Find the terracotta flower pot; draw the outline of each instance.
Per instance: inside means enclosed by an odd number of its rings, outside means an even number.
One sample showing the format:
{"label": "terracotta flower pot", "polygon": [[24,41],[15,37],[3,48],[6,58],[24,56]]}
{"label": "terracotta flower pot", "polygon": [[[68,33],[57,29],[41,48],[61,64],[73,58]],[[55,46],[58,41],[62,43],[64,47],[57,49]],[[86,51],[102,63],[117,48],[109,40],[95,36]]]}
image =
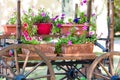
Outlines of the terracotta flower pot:
{"label": "terracotta flower pot", "polygon": [[[15,24],[11,25],[12,24],[6,24],[8,25],[3,25],[5,34],[9,35],[14,34],[16,34],[16,25]],[[22,27],[22,32],[24,29],[24,27]]]}
{"label": "terracotta flower pot", "polygon": [[62,24],[61,29],[61,34],[62,34],[66,35],[69,31],[70,33],[70,31],[72,27],[76,27],[76,32],[74,33],[78,35],[82,34],[83,30],[82,28],[83,26],[87,26],[89,25],[81,24]]}
{"label": "terracotta flower pot", "polygon": [[41,23],[37,24],[34,25],[37,25],[37,29],[38,27],[37,32],[39,35],[46,35],[50,34],[52,28],[52,24],[50,23]]}
{"label": "terracotta flower pot", "polygon": [[63,54],[73,54],[73,55],[77,54],[81,54],[86,53],[86,54],[91,53],[93,53],[94,44],[90,43],[85,43],[87,44],[73,44],[69,46],[68,45],[64,45],[62,46],[62,50]]}

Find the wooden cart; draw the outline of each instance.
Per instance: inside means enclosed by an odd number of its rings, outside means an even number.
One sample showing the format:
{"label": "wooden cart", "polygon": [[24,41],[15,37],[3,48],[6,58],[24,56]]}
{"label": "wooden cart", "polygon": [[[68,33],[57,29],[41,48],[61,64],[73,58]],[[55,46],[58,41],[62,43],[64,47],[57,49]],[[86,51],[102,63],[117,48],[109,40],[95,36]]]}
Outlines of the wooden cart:
{"label": "wooden cart", "polygon": [[[109,52],[104,54],[100,56],[96,56],[94,53],[84,54],[80,54],[77,56],[61,56],[47,55],[43,53],[32,45],[22,44],[14,44],[5,48],[0,51],[0,73],[1,79],[14,80],[80,80],[83,76],[89,80],[99,80],[97,79],[104,80],[119,80],[120,78],[120,52]],[[9,51],[14,51],[14,55],[8,56],[10,55],[6,55],[11,52]],[[17,51],[18,49],[22,49],[22,54],[19,53],[18,55]],[[58,70],[53,70],[53,69],[57,69]],[[43,69],[44,68],[46,69]]]}
{"label": "wooden cart", "polygon": [[[42,53],[41,51],[34,46],[33,45],[23,44],[14,44],[0,50],[0,79],[5,80],[3,79],[10,80],[80,80],[83,76],[89,80],[120,80],[120,52],[113,52],[113,46],[112,44],[113,38],[111,33],[110,38],[110,42],[111,40],[110,47],[110,52],[107,52],[100,56],[95,55],[94,53],[86,54],[80,54],[76,56],[72,55],[73,56],[63,56],[65,55],[60,56],[50,55]],[[18,29],[17,33],[17,40],[19,41],[20,34],[20,29]],[[18,28],[22,25],[19,24],[21,24],[19,20],[20,16],[19,11],[18,13]],[[109,25],[111,26],[110,29],[112,33],[113,25],[114,24]],[[22,51],[21,53],[19,50],[20,48]],[[18,3],[20,3],[20,0],[18,0]],[[88,9],[88,12],[90,12],[90,9]],[[18,11],[20,10],[18,7]],[[90,1],[91,3],[91,0],[89,0]],[[90,3],[88,4],[91,5]],[[6,55],[9,54],[11,55]],[[19,7],[19,4],[18,5]],[[89,18],[89,15],[88,16]],[[12,54],[13,53],[15,54]],[[57,70],[54,70],[55,69]]]}

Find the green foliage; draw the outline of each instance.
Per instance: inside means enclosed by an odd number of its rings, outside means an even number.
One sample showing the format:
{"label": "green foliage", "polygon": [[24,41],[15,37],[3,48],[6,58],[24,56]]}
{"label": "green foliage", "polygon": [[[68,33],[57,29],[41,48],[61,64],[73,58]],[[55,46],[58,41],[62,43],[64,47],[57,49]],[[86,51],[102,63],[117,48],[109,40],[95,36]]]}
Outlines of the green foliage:
{"label": "green foliage", "polygon": [[87,17],[85,16],[84,12],[81,12],[78,14],[80,18],[78,21],[78,24],[81,24],[86,22],[87,21]]}
{"label": "green foliage", "polygon": [[23,26],[25,27],[26,24],[26,29],[30,37],[31,36],[32,36],[36,34],[37,33],[37,29],[35,25],[33,25],[34,23],[34,13],[33,9],[29,8],[27,12],[23,14],[22,19]]}
{"label": "green foliage", "polygon": [[44,10],[46,9],[38,9],[38,11],[37,15],[35,15],[34,19],[34,23],[50,23],[51,21],[51,19],[48,12],[46,11]]}
{"label": "green foliage", "polygon": [[8,24],[16,24],[17,18],[17,12],[15,10],[12,15],[12,17],[11,15],[8,21]]}
{"label": "green foliage", "polygon": [[[61,46],[64,45],[69,45],[67,46],[74,44],[82,44],[89,43],[93,43],[97,40],[96,35],[97,34],[87,34],[87,30],[83,30],[82,34],[81,35],[77,35],[73,34],[76,32],[75,25],[71,30],[69,34],[66,36],[64,35],[60,38],[59,39],[55,46],[55,52],[59,54],[60,53],[62,52],[61,49],[62,51]],[[84,27],[86,27],[85,25]]]}
{"label": "green foliage", "polygon": [[23,38],[22,36],[21,39],[22,43],[27,44],[39,44],[40,42],[39,41],[35,39],[31,40],[25,40],[24,36]]}
{"label": "green foliage", "polygon": [[80,80],[87,80],[85,77],[81,77]]}
{"label": "green foliage", "polygon": [[60,16],[58,15],[53,18],[52,19],[53,28],[52,29],[52,34],[59,34],[60,33],[60,29],[62,25],[63,23],[64,25],[64,20],[65,14],[63,14]]}

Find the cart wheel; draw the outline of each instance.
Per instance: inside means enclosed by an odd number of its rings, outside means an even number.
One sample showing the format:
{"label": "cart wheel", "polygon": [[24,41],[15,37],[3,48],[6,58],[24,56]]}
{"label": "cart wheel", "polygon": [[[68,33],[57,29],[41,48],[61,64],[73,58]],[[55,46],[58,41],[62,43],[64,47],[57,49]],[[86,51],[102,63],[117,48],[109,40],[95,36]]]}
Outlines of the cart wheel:
{"label": "cart wheel", "polygon": [[89,68],[88,73],[87,71],[87,76],[88,80],[120,80],[120,52],[109,52],[111,53],[106,53],[96,58]]}
{"label": "cart wheel", "polygon": [[[12,45],[11,45],[1,50],[0,51],[0,80],[2,79],[13,80],[42,80],[40,79],[44,80],[48,80],[47,79],[49,76],[50,80],[55,80],[54,72],[52,68],[52,66],[50,62],[44,54],[43,54],[32,45],[24,44],[14,44]],[[47,69],[49,69],[49,74],[47,74]],[[9,54],[8,56],[4,56],[2,55],[7,55],[5,54]]]}
{"label": "cart wheel", "polygon": [[[65,64],[63,60],[63,64],[61,61],[60,63],[62,64],[57,63],[57,65],[53,66],[54,68],[55,76],[57,79],[58,80],[80,80],[82,76],[85,76],[83,72],[82,74],[81,67],[82,69],[82,65],[76,64],[70,63],[72,62],[68,63],[66,62]],[[48,80],[49,80],[49,79],[48,78]]]}

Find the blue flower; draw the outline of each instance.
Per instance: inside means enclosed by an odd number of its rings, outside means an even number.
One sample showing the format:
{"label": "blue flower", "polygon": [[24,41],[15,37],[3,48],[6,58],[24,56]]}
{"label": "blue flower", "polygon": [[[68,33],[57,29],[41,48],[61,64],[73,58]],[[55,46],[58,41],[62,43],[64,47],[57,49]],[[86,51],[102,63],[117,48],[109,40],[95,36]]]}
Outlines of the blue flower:
{"label": "blue flower", "polygon": [[75,18],[73,22],[78,23],[78,22],[80,18]]}

